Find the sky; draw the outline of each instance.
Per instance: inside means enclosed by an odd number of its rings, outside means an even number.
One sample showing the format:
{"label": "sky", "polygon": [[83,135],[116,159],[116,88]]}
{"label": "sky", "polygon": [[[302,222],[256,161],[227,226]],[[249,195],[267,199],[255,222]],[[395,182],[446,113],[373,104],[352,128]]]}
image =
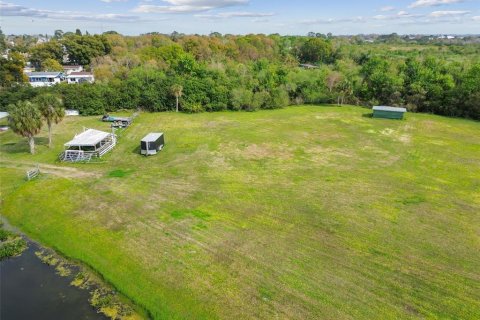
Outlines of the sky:
{"label": "sky", "polygon": [[83,0],[79,1],[59,0],[0,0],[0,26],[5,34],[53,34],[54,30],[73,31],[78,28],[84,32],[97,33],[113,30],[128,35],[135,35],[150,32],[170,33],[174,31],[190,34],[207,34],[214,32],[237,34],[260,33],[268,34],[275,33],[294,35],[305,35],[309,32],[330,33],[337,35],[369,33],[386,34],[395,32],[399,34],[480,34],[480,0],[333,0],[328,1],[316,0]]}

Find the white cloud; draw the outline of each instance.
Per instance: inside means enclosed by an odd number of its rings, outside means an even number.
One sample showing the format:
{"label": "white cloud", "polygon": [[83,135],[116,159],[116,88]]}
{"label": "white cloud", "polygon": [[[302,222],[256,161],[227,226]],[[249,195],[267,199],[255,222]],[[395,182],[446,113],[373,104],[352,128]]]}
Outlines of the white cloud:
{"label": "white cloud", "polygon": [[472,20],[475,21],[480,22],[480,16],[476,16],[472,17]]}
{"label": "white cloud", "polygon": [[108,3],[119,2],[126,2],[129,0],[99,0],[102,2]]}
{"label": "white cloud", "polygon": [[359,17],[344,18],[332,19],[333,18],[328,19],[324,19],[306,20],[300,22],[300,24],[307,25],[313,25],[330,24],[351,23],[361,23],[368,22],[366,21],[368,20],[361,16],[357,16]]}
{"label": "white cloud", "polygon": [[431,13],[427,16],[434,18],[457,17],[464,16],[472,12],[468,11],[435,11]]}
{"label": "white cloud", "polygon": [[409,5],[409,8],[430,7],[444,5],[459,3],[464,2],[464,0],[418,0]]}
{"label": "white cloud", "polygon": [[237,18],[258,18],[269,17],[274,15],[274,13],[266,13],[246,12],[219,12],[221,13],[209,14],[197,14],[194,16],[199,18],[214,19],[218,19]]}
{"label": "white cloud", "polygon": [[133,10],[134,12],[141,13],[190,13],[206,11],[214,9],[229,7],[248,4],[250,0],[163,0],[166,2],[170,4],[170,5],[140,5]]}
{"label": "white cloud", "polygon": [[[387,21],[392,24],[404,25],[425,24],[431,24],[462,23],[471,13],[471,11],[434,11],[428,14],[413,14],[406,11],[400,11],[395,14],[382,14],[369,17],[352,17],[333,19],[327,19],[305,20],[300,22],[299,24],[308,25],[334,24],[349,23],[369,23],[375,21]],[[475,21],[480,21],[480,16],[471,18]]]}
{"label": "white cloud", "polygon": [[78,21],[96,21],[119,22],[136,22],[142,20],[138,16],[119,14],[111,13],[101,14],[97,14],[89,12],[57,11],[49,10],[36,9],[10,3],[0,2],[0,16],[10,16],[40,18],[69,21],[73,20]]}
{"label": "white cloud", "polygon": [[411,14],[405,11],[400,11],[396,14],[386,15],[377,15],[373,17],[374,19],[379,20],[396,20],[410,18],[420,18],[424,16],[423,14]]}
{"label": "white cloud", "polygon": [[383,12],[387,12],[392,11],[396,9],[394,6],[385,6],[379,9],[381,10],[379,11]]}

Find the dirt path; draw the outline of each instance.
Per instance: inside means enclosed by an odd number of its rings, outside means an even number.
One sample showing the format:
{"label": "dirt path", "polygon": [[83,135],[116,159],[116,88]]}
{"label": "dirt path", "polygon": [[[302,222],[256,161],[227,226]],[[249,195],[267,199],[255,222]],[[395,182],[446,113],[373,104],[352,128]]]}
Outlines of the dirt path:
{"label": "dirt path", "polygon": [[65,178],[95,178],[100,176],[100,173],[95,171],[86,170],[71,167],[67,167],[48,164],[40,163],[27,162],[23,161],[16,161],[0,160],[0,167],[9,168],[22,169],[26,171],[35,168],[37,164],[39,165],[41,173],[45,173]]}

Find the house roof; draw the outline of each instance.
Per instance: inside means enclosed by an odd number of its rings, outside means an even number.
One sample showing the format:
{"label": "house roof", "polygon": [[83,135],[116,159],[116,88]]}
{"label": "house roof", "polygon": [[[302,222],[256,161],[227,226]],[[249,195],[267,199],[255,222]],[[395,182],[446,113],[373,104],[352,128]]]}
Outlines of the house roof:
{"label": "house roof", "polygon": [[59,77],[61,74],[61,72],[29,72],[25,74],[29,77],[43,77],[52,78]]}
{"label": "house roof", "polygon": [[408,109],[399,107],[381,106],[374,106],[373,109],[375,111],[382,111],[399,112],[404,113],[408,111],[406,110]]}
{"label": "house roof", "polygon": [[101,131],[94,129],[89,129],[75,136],[74,139],[64,144],[68,147],[77,146],[93,146],[97,144],[108,137],[111,133]]}
{"label": "house roof", "polygon": [[317,69],[318,67],[318,66],[310,64],[301,64],[298,66],[305,68]]}
{"label": "house roof", "polygon": [[93,73],[85,72],[74,72],[70,73],[67,77],[68,78],[87,77],[93,77]]}
{"label": "house roof", "polygon": [[164,133],[149,133],[148,135],[144,137],[141,141],[144,142],[150,142],[158,140],[163,134]]}
{"label": "house roof", "polygon": [[81,75],[79,76],[83,75],[88,76],[93,76],[93,73],[89,72],[72,72],[71,71],[70,76],[78,75],[77,76]]}
{"label": "house roof", "polygon": [[82,66],[80,65],[66,65],[62,66],[63,68],[64,69],[73,69],[82,68]]}

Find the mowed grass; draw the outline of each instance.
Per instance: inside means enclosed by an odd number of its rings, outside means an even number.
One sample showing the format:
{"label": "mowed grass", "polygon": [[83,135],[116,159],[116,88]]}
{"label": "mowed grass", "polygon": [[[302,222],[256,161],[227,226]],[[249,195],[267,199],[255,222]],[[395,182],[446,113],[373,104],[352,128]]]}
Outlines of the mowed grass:
{"label": "mowed grass", "polygon": [[[419,318],[480,319],[480,122],[409,113],[405,121],[371,119],[367,109],[353,107],[303,106],[255,113],[209,113],[194,115],[167,113],[139,115],[132,127],[120,133],[118,146],[98,164],[62,164],[55,161],[62,144],[85,127],[109,130],[97,117],[69,118],[54,128],[54,149],[40,145],[36,156],[29,156],[27,142],[10,132],[0,134],[2,214],[35,239],[93,267],[121,291],[157,319],[398,319]],[[158,156],[146,157],[138,155],[139,141],[148,132],[165,131],[166,147]],[[60,174],[48,173],[29,183],[23,180],[25,168],[36,162],[59,167]],[[45,145],[46,130],[37,140]],[[67,177],[60,175],[66,167],[70,171]],[[82,175],[87,171],[95,175]]]}

